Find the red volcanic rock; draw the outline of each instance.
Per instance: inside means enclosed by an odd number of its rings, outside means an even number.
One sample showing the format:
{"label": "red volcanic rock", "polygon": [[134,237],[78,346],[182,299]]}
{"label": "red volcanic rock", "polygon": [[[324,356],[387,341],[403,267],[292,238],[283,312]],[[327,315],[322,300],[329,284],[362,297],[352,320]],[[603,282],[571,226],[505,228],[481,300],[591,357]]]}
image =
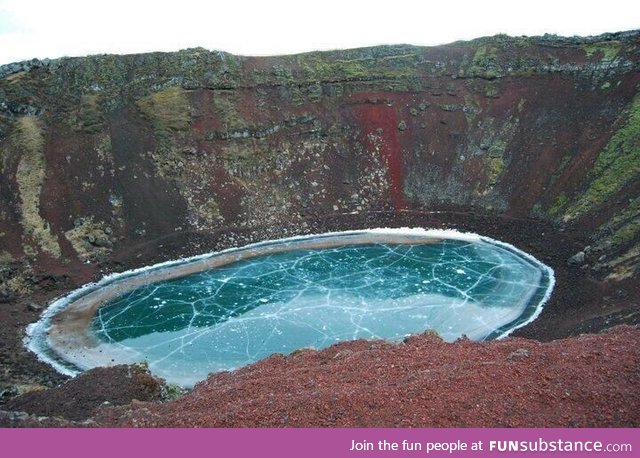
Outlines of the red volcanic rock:
{"label": "red volcanic rock", "polygon": [[634,343],[640,338],[640,328],[621,326],[601,335],[586,335],[545,343],[518,338],[487,342],[459,341],[451,345],[430,334],[411,337],[399,345],[378,341],[358,341],[339,344],[322,351],[300,350],[287,357],[276,355],[235,372],[214,374],[184,397],[167,404],[139,403],[125,407],[104,409],[96,420],[102,426],[135,427],[605,427],[640,427],[640,351]]}
{"label": "red volcanic rock", "polygon": [[98,367],[90,370],[58,387],[47,390],[32,391],[9,401],[1,409],[10,411],[25,412],[33,415],[62,418],[70,420],[83,420],[90,417],[98,407],[105,404],[116,405],[130,404],[133,400],[144,401],[161,400],[163,395],[164,384],[150,374],[146,366],[138,365],[118,365],[111,367]]}

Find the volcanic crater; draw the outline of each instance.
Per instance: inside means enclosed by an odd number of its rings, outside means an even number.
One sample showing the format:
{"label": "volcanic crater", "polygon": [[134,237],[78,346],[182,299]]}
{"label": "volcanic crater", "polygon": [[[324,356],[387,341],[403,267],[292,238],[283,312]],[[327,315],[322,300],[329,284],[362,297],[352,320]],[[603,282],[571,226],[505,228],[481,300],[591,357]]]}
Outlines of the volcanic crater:
{"label": "volcanic crater", "polygon": [[[435,47],[389,46],[273,57],[246,57],[199,49],[125,56],[106,55],[20,62],[0,67],[0,361],[0,425],[11,426],[640,426],[639,280],[640,231],[640,32],[630,31],[585,38],[496,36]],[[556,286],[538,318],[500,341],[445,343],[430,332],[395,342],[356,340],[318,351],[303,349],[286,356],[278,354],[241,369],[213,374],[188,393],[151,376],[143,365],[92,369],[70,381],[24,347],[25,332],[53,300],[108,274],[270,239],[377,227],[447,229],[480,234],[513,245],[554,269]]]}

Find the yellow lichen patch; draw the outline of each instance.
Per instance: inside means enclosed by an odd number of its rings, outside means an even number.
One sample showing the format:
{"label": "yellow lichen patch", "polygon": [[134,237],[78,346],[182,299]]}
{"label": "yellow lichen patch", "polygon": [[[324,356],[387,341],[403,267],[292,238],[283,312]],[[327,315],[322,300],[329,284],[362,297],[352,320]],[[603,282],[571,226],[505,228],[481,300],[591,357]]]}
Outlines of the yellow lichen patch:
{"label": "yellow lichen patch", "polygon": [[6,77],[5,80],[9,82],[15,83],[21,80],[22,79],[26,76],[28,72],[26,71],[21,71],[16,73],[15,73]]}
{"label": "yellow lichen patch", "polygon": [[505,168],[504,160],[501,155],[500,157],[488,157],[486,161],[485,160],[486,165],[487,179],[489,186],[494,186],[497,182],[499,178],[502,174]]}
{"label": "yellow lichen patch", "polygon": [[221,92],[216,93],[214,99],[215,110],[223,125],[225,130],[238,130],[246,128],[247,124],[236,108],[237,104],[236,96],[235,92],[219,91]]}
{"label": "yellow lichen patch", "polygon": [[101,135],[96,145],[96,154],[99,160],[108,164],[113,165],[114,161],[112,153],[111,139],[109,135]]}
{"label": "yellow lichen patch", "polygon": [[13,294],[20,294],[18,295],[28,294],[32,292],[32,288],[23,276],[14,276],[5,281],[0,290],[6,292]]}
{"label": "yellow lichen patch", "polygon": [[191,110],[186,91],[178,87],[171,87],[151,94],[138,100],[137,104],[142,113],[152,124],[157,144],[156,150],[149,153],[154,161],[160,176],[169,177],[174,177],[180,174],[183,163],[175,149],[177,136],[184,135],[190,124],[191,118]]}
{"label": "yellow lichen patch", "polygon": [[17,395],[21,395],[33,392],[43,391],[48,389],[49,388],[45,386],[40,384],[34,384],[27,383],[23,384],[18,384],[14,385]]}
{"label": "yellow lichen patch", "polygon": [[[43,150],[44,140],[36,118],[31,116],[25,116],[18,120],[11,137],[11,143],[20,158],[16,172],[16,181],[18,185],[20,200],[21,221],[25,235],[31,243],[37,244],[40,250],[48,253],[55,257],[61,257],[61,251],[57,239],[52,233],[48,222],[43,219],[40,214],[40,196],[46,172],[46,164]],[[25,253],[34,251],[25,249]]]}
{"label": "yellow lichen patch", "polygon": [[196,196],[189,196],[187,200],[189,207],[189,213],[194,221],[191,222],[198,230],[211,230],[220,226],[223,220],[217,201],[213,198],[206,198],[202,201]]}
{"label": "yellow lichen patch", "polygon": [[108,236],[105,232],[105,224],[97,223],[91,218],[78,219],[74,228],[65,232],[64,234],[66,238],[71,244],[81,260],[86,261],[91,259],[100,254],[105,254],[111,251],[111,243]]}
{"label": "yellow lichen patch", "polygon": [[0,264],[8,264],[15,260],[14,259],[12,255],[8,252],[4,250],[0,250]]}
{"label": "yellow lichen patch", "polygon": [[612,267],[612,272],[607,276],[607,280],[614,280],[619,281],[633,276],[636,272],[637,265],[640,258],[640,246],[636,245],[619,257],[609,262],[609,266]]}
{"label": "yellow lichen patch", "polygon": [[167,178],[174,178],[180,176],[184,169],[185,165],[185,161],[181,155],[173,148],[168,148],[161,151],[149,152],[147,154],[153,161],[159,176]]}
{"label": "yellow lichen patch", "polygon": [[245,190],[247,190],[250,188],[249,183],[248,181],[243,179],[239,177],[232,177],[235,183],[241,187]]}
{"label": "yellow lichen patch", "polygon": [[478,125],[481,132],[480,143],[480,151],[472,151],[469,153],[481,158],[485,174],[485,178],[482,183],[478,183],[475,190],[480,197],[489,194],[499,181],[508,165],[509,158],[507,152],[507,147],[513,136],[518,123],[517,118],[509,117],[499,127],[493,118],[488,118]]}
{"label": "yellow lichen patch", "polygon": [[586,45],[584,49],[586,54],[588,58],[594,57],[598,57],[604,62],[610,62],[614,60],[620,53],[622,49],[622,43],[616,41],[604,42]]}
{"label": "yellow lichen patch", "polygon": [[222,156],[227,160],[248,160],[253,157],[265,155],[263,149],[255,140],[251,139],[242,143],[232,143],[223,147],[222,150]]}
{"label": "yellow lichen patch", "polygon": [[191,117],[189,102],[185,90],[178,87],[171,87],[166,89],[153,93],[138,100],[137,104],[144,116],[152,122],[156,135],[166,135],[170,131],[178,131],[188,129]]}

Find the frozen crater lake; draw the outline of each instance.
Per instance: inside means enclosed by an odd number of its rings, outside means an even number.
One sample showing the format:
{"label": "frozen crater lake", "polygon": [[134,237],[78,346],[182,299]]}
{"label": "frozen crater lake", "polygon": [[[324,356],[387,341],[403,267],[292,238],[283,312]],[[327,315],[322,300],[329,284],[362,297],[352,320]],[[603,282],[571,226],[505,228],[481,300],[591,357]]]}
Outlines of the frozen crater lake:
{"label": "frozen crater lake", "polygon": [[276,353],[287,354],[302,348],[323,348],[340,341],[363,339],[401,340],[407,335],[433,330],[449,342],[464,335],[475,340],[499,338],[535,319],[554,287],[553,271],[533,257],[505,243],[472,234],[405,228],[342,232],[269,241],[113,275],[79,289],[51,304],[38,323],[28,329],[27,345],[42,358],[63,372],[72,374],[96,366],[147,361],[152,372],[170,382],[191,386],[213,372],[235,369]]}

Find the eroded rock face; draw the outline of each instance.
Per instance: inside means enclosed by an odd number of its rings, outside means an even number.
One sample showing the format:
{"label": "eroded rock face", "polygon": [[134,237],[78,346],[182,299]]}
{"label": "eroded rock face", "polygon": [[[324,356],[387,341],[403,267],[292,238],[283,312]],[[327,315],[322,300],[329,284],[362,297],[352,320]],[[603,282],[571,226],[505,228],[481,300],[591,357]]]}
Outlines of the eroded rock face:
{"label": "eroded rock face", "polygon": [[26,393],[9,401],[2,409],[22,412],[42,417],[56,417],[74,421],[79,421],[87,419],[94,415],[99,407],[130,404],[133,400],[142,401],[161,401],[167,392],[164,382],[153,377],[143,365],[120,365],[107,368],[97,368],[90,370],[60,386],[49,390],[37,390]]}
{"label": "eroded rock face", "polygon": [[305,219],[351,212],[426,210],[462,207],[520,217],[536,217],[585,229],[606,256],[599,268],[600,275],[619,278],[635,275],[638,257],[638,160],[640,101],[637,96],[640,34],[631,32],[586,39],[514,38],[500,36],[433,48],[394,46],[269,58],[247,58],[197,48],[176,53],[58,59],[4,66],[0,72],[0,149],[2,156],[3,209],[0,220],[2,262],[44,260],[69,263],[104,261],[134,245],[187,232],[296,223],[303,232]]}

